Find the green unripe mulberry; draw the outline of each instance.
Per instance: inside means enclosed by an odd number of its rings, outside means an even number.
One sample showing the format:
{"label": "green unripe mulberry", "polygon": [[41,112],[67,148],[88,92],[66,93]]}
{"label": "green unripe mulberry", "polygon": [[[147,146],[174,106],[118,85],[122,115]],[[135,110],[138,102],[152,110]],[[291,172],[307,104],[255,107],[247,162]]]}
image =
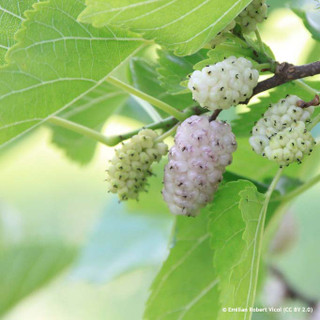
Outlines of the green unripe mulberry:
{"label": "green unripe mulberry", "polygon": [[110,192],[118,194],[120,200],[137,199],[140,191],[145,191],[148,176],[152,175],[151,166],[153,162],[159,162],[163,155],[167,154],[168,150],[167,145],[162,142],[156,141],[158,136],[155,131],[148,129],[144,129],[127,141],[123,143],[120,148],[116,149],[114,157],[110,160],[110,164],[107,171],[108,172],[108,176],[106,180],[108,183]]}

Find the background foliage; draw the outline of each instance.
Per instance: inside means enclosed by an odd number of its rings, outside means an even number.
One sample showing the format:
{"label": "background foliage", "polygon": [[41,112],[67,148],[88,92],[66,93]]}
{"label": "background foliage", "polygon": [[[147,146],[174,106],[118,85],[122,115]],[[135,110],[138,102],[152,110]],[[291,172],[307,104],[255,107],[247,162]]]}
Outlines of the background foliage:
{"label": "background foliage", "polygon": [[[114,319],[141,319],[146,304],[145,318],[187,319],[216,317],[210,312],[235,296],[223,294],[218,301],[218,292],[231,292],[253,254],[243,249],[251,242],[249,229],[245,239],[237,242],[239,250],[230,252],[231,246],[220,246],[232,237],[234,242],[245,223],[230,224],[237,218],[241,207],[236,205],[229,213],[235,217],[231,221],[222,215],[220,223],[229,226],[221,231],[214,212],[224,206],[224,190],[232,190],[234,204],[248,197],[260,197],[251,182],[228,182],[221,190],[210,210],[210,229],[206,228],[206,214],[192,220],[179,218],[176,223],[177,235],[170,244],[170,233],[174,220],[160,198],[162,162],[156,167],[157,176],[152,177],[150,194],[143,195],[140,202],[117,206],[114,198],[106,194],[104,172],[107,160],[112,156],[112,148],[101,147],[79,135],[49,126],[41,126],[6,147],[0,155],[0,275],[0,314],[6,320],[35,319]],[[132,9],[103,13],[105,0],[94,7],[89,0],[87,10],[82,0],[52,0],[32,6],[36,1],[3,1],[0,5],[0,64],[11,64],[0,69],[0,142],[5,143],[38,124],[54,113],[108,134],[124,132],[163,116],[150,106],[104,83],[104,79],[111,73],[140,89],[182,110],[193,102],[180,84],[195,62],[207,59],[206,51],[195,52],[244,8],[249,1],[217,1],[194,1],[182,6],[182,1],[163,1],[162,9],[155,11],[154,3],[138,7],[139,0]],[[268,254],[268,262],[283,272],[291,286],[311,299],[320,300],[318,269],[320,258],[317,248],[320,240],[318,234],[317,196],[319,185],[297,199],[287,210],[291,211],[296,227],[296,235],[287,252]],[[310,2],[270,1],[270,15],[260,32],[279,60],[300,64],[320,59],[317,26],[310,25]],[[247,140],[252,123],[258,118],[268,104],[288,93],[298,94],[307,99],[310,95],[299,91],[295,85],[287,84],[253,100],[252,111],[244,107],[222,113],[221,117],[232,122],[234,131],[238,137],[239,147],[226,180],[235,180],[234,173],[258,180],[260,192],[276,171],[276,166],[251,152]],[[290,179],[283,183],[289,188],[319,172],[319,150],[300,166],[294,164],[284,172]],[[187,57],[177,57],[165,49],[157,60],[158,47],[152,46],[141,48],[142,38],[153,39],[179,55],[193,54]],[[232,277],[224,265],[230,265],[241,256],[243,260]],[[98,29],[76,20],[81,12],[81,21],[106,26]],[[257,304],[265,305],[269,294],[262,294]],[[223,282],[217,282],[217,273],[223,274]],[[320,88],[319,82],[313,79],[312,87]],[[118,7],[126,6],[126,1],[118,0]],[[272,315],[274,319],[285,319],[285,315]],[[191,282],[195,291],[184,290]],[[245,189],[247,193],[240,195],[237,188]],[[129,30],[119,30],[125,22]],[[162,262],[168,254],[168,258],[159,273]],[[163,27],[157,29],[160,16]],[[295,300],[282,303],[296,305]],[[173,248],[169,255],[168,245]],[[263,316],[253,315],[258,320]],[[217,269],[211,268],[213,262]]]}

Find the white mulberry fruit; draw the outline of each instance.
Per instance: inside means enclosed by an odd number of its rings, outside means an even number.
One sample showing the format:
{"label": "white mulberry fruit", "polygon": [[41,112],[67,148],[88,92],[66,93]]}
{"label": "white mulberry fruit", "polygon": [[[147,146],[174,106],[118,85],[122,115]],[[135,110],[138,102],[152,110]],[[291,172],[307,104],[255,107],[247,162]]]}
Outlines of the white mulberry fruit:
{"label": "white mulberry fruit", "polygon": [[253,68],[252,63],[248,60],[242,57],[238,58],[231,56],[223,61],[216,63],[216,64],[204,67],[201,71],[194,71],[190,77],[188,84],[188,88],[192,91],[193,99],[199,103],[203,107],[211,110],[222,109],[227,109],[234,105],[236,105],[240,102],[245,100],[252,95],[253,89],[257,84],[259,76],[259,72]]}
{"label": "white mulberry fruit", "polygon": [[302,108],[297,106],[298,102],[302,100],[298,96],[291,95],[270,106],[270,107],[252,129],[252,135],[249,140],[250,144],[255,152],[272,160],[277,162],[281,166],[287,165],[295,161],[300,162],[305,155],[311,153],[313,148],[314,140],[312,136],[306,129],[306,123],[310,123],[310,117],[314,111],[314,107]]}
{"label": "white mulberry fruit", "polygon": [[248,33],[256,30],[256,28],[257,24],[263,22],[267,17],[267,13],[268,7],[265,0],[253,0],[239,15],[235,20],[240,26],[242,30],[244,33]]}
{"label": "white mulberry fruit", "polygon": [[232,154],[237,148],[235,137],[231,131],[231,127],[226,123],[218,121],[209,121],[208,117],[202,116],[191,116],[182,123],[178,128],[175,138],[175,145],[169,150],[169,161],[165,168],[163,195],[164,199],[167,203],[170,210],[173,214],[179,215],[196,216],[201,208],[213,199],[214,194],[221,180],[226,166],[232,163]]}
{"label": "white mulberry fruit", "polygon": [[144,191],[146,186],[148,176],[153,175],[150,169],[153,162],[159,162],[163,155],[167,154],[168,148],[166,144],[155,140],[158,136],[155,131],[148,129],[142,130],[136,135],[126,142],[122,143],[121,147],[115,150],[115,154],[110,163],[107,171],[108,175],[106,180],[109,185],[109,191],[118,194],[120,200],[138,199],[139,192]]}

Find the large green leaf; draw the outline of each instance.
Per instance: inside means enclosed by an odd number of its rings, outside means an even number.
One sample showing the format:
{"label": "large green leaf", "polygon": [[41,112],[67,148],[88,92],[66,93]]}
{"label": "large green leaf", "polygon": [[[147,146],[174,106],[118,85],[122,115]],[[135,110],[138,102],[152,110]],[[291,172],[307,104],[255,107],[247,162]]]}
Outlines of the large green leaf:
{"label": "large green leaf", "polygon": [[27,13],[27,19],[23,24],[23,29],[16,34],[18,44],[8,51],[7,58],[12,64],[0,70],[0,145],[12,140],[42,122],[47,118],[69,107],[98,87],[104,82],[109,73],[117,67],[140,47],[142,42],[137,38],[129,37],[127,32],[108,28],[96,29],[92,27],[83,25],[75,20],[84,7],[83,1],[73,0],[67,1],[59,0],[52,0],[48,2],[35,4],[36,9]]}
{"label": "large green leaf", "polygon": [[46,284],[64,270],[73,260],[75,256],[75,250],[56,244],[35,244],[33,245],[24,245],[8,248],[0,252],[0,314],[2,315],[6,312],[21,300],[33,292]]}
{"label": "large green leaf", "polygon": [[158,43],[171,49],[178,55],[189,55],[196,52],[208,42],[244,9],[249,4],[251,0],[196,0],[192,1],[178,0],[87,0],[87,7],[79,17],[81,21],[91,23],[95,26],[100,27],[106,25],[111,25],[129,28],[133,31],[142,34],[145,39],[153,39]]}
{"label": "large green leaf", "polygon": [[[265,217],[264,196],[258,193],[255,186],[250,181],[244,181],[231,182],[227,184],[218,191],[211,207],[207,210],[211,211],[209,229],[211,236],[211,242],[214,253],[214,266],[220,280],[218,285],[220,290],[220,302],[223,307],[238,307],[248,309],[254,306],[257,286],[259,265],[261,253],[262,233],[263,235]],[[218,319],[251,319],[251,311],[243,312],[224,312],[220,310]]]}
{"label": "large green leaf", "polygon": [[[122,91],[113,87],[106,83],[104,83],[99,86],[74,104],[69,108],[59,114],[59,116],[93,129],[97,131],[101,131],[103,125],[109,116],[123,104],[125,103],[129,96]],[[53,132],[53,142],[64,150],[69,158],[83,164],[88,163],[93,157],[97,142],[94,140],[60,127],[52,126]]]}
{"label": "large green leaf", "polygon": [[169,215],[143,214],[139,211],[129,212],[124,204],[119,204],[117,200],[113,199],[110,204],[106,207],[101,218],[94,229],[86,245],[82,251],[73,271],[73,276],[88,280],[100,282],[107,282],[124,273],[140,268],[148,266],[158,266],[166,258],[168,241],[172,225],[172,220]]}
{"label": "large green leaf", "polygon": [[18,30],[24,20],[24,12],[32,7],[33,4],[39,2],[39,0],[2,0],[0,6],[0,65],[5,64],[5,56],[10,47],[12,47],[15,42],[14,35]]}
{"label": "large green leaf", "polygon": [[205,211],[200,216],[195,219],[191,219],[183,216],[177,218],[175,243],[167,260],[162,267],[152,286],[152,291],[148,301],[144,319],[153,320],[183,320],[206,319],[216,319],[217,314],[219,307],[218,279],[215,271],[212,267],[212,251],[210,247],[210,238],[207,229],[207,215]]}

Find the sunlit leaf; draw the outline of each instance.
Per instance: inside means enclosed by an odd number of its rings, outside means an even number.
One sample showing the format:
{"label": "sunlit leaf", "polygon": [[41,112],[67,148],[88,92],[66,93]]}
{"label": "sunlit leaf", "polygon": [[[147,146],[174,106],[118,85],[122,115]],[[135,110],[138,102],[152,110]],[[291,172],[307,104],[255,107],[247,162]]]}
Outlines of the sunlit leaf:
{"label": "sunlit leaf", "polygon": [[12,47],[15,42],[14,38],[14,34],[17,32],[25,18],[24,17],[24,12],[29,9],[31,9],[34,3],[40,2],[40,0],[2,0],[0,6],[0,65],[5,64],[5,56],[8,50]]}
{"label": "sunlit leaf", "polygon": [[2,315],[24,298],[36,290],[44,286],[62,272],[73,260],[75,256],[75,250],[60,245],[52,244],[35,244],[33,245],[22,245],[1,250],[0,255],[0,314]]}
{"label": "sunlit leaf", "polygon": [[178,0],[112,0],[87,0],[87,7],[79,17],[81,21],[94,24],[92,25],[99,27],[106,25],[111,25],[129,28],[133,31],[142,34],[144,38],[149,40],[153,39],[158,43],[170,49],[175,50],[176,55],[189,55],[195,53],[214,37],[217,33],[227,26],[250,2],[250,0],[227,0],[223,1],[217,0],[196,0],[192,1]]}
{"label": "sunlit leaf", "polygon": [[79,260],[76,264],[72,273],[73,277],[100,282],[107,282],[120,275],[138,268],[149,266],[158,266],[167,254],[167,246],[172,224],[172,219],[165,215],[148,215],[137,212],[128,212],[124,204],[120,204],[114,199],[107,207],[92,233],[87,244],[81,253]]}
{"label": "sunlit leaf", "polygon": [[27,19],[23,24],[23,29],[17,33],[16,37],[18,44],[9,51],[7,57],[11,64],[0,71],[0,144],[4,144],[34,127],[50,116],[66,109],[97,88],[104,82],[109,73],[117,67],[140,47],[141,41],[137,38],[129,37],[127,32],[108,28],[96,29],[92,27],[83,25],[75,20],[84,7],[83,1],[71,0],[67,2],[62,0],[50,0],[52,1],[35,5],[36,9],[27,13]]}

